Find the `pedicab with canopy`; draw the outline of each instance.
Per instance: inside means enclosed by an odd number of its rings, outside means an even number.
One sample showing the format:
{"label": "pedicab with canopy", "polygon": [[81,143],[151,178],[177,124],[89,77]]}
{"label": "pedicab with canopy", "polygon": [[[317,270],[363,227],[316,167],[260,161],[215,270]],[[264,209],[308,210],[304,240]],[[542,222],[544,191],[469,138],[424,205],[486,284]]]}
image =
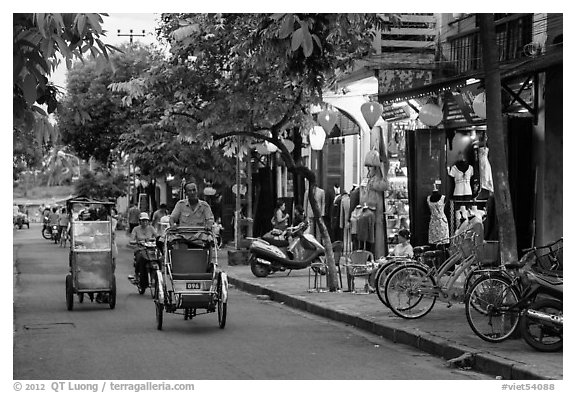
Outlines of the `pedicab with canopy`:
{"label": "pedicab with canopy", "polygon": [[[185,320],[190,320],[198,315],[217,312],[219,327],[224,328],[226,323],[228,290],[228,282],[226,273],[219,268],[217,260],[217,247],[214,240],[213,232],[203,227],[190,227],[181,226],[167,228],[164,238],[164,262],[162,267],[157,273],[154,303],[155,301],[157,329],[161,330],[163,326],[163,312],[183,315]],[[201,314],[198,310],[204,310]]]}

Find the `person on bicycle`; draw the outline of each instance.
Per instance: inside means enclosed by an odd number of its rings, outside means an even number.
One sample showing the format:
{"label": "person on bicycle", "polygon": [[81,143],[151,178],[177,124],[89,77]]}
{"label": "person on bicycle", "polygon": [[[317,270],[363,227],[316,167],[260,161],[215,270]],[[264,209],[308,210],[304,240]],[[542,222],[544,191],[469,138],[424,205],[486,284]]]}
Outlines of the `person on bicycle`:
{"label": "person on bicycle", "polygon": [[[138,244],[138,243],[152,240],[155,241],[157,237],[157,232],[150,224],[149,214],[144,212],[140,214],[139,219],[140,224],[132,230],[130,244]],[[147,262],[145,250],[138,249],[134,251],[135,259],[135,272],[134,279],[137,281],[140,275],[144,276]]]}
{"label": "person on bicycle", "polygon": [[201,226],[211,231],[214,223],[214,215],[209,204],[206,202],[198,198],[198,187],[194,182],[190,182],[185,185],[185,191],[187,196],[188,197],[177,202],[170,216],[170,227],[177,225],[182,226]]}
{"label": "person on bicycle", "polygon": [[69,216],[66,208],[64,207],[63,207],[60,214],[58,219],[59,231],[59,236],[61,240],[62,238],[63,233],[66,237],[66,239],[68,238],[67,234],[69,223]]}

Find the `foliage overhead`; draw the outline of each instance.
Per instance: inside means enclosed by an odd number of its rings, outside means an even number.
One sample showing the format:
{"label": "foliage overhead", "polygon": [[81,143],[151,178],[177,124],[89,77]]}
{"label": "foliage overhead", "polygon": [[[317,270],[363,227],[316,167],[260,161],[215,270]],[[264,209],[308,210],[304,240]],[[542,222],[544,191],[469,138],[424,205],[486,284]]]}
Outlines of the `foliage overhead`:
{"label": "foliage overhead", "polygon": [[98,200],[110,200],[125,195],[128,184],[126,176],[119,174],[115,174],[105,171],[103,172],[88,172],[81,177],[75,184],[75,195],[85,195]]}
{"label": "foliage overhead", "polygon": [[[310,104],[322,103],[322,89],[334,81],[337,75],[350,67],[354,61],[371,53],[374,31],[389,27],[389,18],[373,14],[163,14],[159,30],[161,37],[170,43],[171,53],[170,63],[150,71],[147,75],[122,85],[113,85],[111,89],[126,93],[125,103],[130,104],[133,99],[154,102],[154,96],[170,100],[163,103],[165,110],[157,125],[161,127],[168,125],[178,130],[181,138],[208,147],[218,140],[228,152],[237,152],[236,139],[227,137],[242,135],[240,143],[246,146],[256,138],[274,143],[286,154],[281,139],[287,129],[298,127],[305,134],[314,124],[309,112]],[[175,91],[168,97],[159,88],[157,81],[168,72],[174,80],[171,86]]]}
{"label": "foliage overhead", "polygon": [[73,58],[82,60],[88,51],[93,58],[102,57],[108,58],[110,51],[117,50],[113,46],[103,43],[100,38],[106,35],[101,25],[106,14],[90,13],[82,14],[66,13],[14,13],[13,18],[13,114],[15,127],[30,129],[34,126],[35,112],[46,116],[46,112],[38,105],[46,105],[48,113],[53,113],[58,106],[59,94],[58,88],[48,81],[48,76],[52,73],[63,58],[66,64],[70,68]]}

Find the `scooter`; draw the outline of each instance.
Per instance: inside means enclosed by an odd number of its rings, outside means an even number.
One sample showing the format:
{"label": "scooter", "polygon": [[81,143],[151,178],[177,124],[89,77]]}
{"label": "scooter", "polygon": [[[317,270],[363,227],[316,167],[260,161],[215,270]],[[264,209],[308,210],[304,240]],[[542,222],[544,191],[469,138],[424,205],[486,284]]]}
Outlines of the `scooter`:
{"label": "scooter", "polygon": [[[145,275],[141,271],[138,275],[138,277],[131,275],[128,276],[129,281],[138,288],[138,291],[140,295],[144,294],[147,288],[150,288],[152,298],[154,298],[155,284],[158,270],[160,269],[161,253],[157,248],[156,243],[153,239],[148,241],[143,241],[136,243],[138,247],[144,254],[146,261]],[[137,261],[134,258],[134,267]]]}
{"label": "scooter", "polygon": [[58,225],[51,225],[51,240],[53,240],[55,244],[58,244],[59,240],[59,234],[60,236],[59,229],[60,229]]}
{"label": "scooter", "polygon": [[318,261],[321,266],[325,253],[325,248],[310,234],[304,233],[308,226],[307,222],[302,222],[296,226],[290,227],[283,231],[273,230],[261,238],[247,238],[252,241],[249,251],[251,255],[249,260],[252,273],[257,277],[265,277],[277,271],[294,270],[303,269],[309,267],[313,263]]}

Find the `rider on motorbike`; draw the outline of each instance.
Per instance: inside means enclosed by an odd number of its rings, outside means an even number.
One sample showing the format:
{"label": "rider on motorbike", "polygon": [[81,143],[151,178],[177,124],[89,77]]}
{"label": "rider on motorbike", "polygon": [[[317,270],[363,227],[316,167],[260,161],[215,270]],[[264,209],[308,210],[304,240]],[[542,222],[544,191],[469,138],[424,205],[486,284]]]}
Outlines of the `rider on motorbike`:
{"label": "rider on motorbike", "polygon": [[[150,225],[150,219],[148,213],[142,212],[139,217],[140,224],[133,229],[131,236],[130,244],[137,244],[140,242],[155,241],[157,237],[157,233],[153,226]],[[145,277],[147,260],[145,251],[141,249],[137,249],[134,253],[135,257],[135,271],[134,280],[137,281],[141,277]]]}

